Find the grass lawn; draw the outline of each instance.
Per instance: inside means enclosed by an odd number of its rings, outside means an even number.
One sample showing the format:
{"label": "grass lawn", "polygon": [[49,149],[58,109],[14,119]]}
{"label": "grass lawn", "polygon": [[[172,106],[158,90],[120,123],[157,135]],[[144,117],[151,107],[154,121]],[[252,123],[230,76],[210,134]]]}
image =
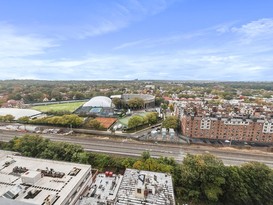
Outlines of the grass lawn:
{"label": "grass lawn", "polygon": [[36,106],[32,107],[32,109],[43,112],[54,111],[67,111],[72,112],[74,111],[79,107],[85,103],[86,102],[74,102],[72,103],[68,103],[54,104],[48,105]]}
{"label": "grass lawn", "polygon": [[120,119],[119,120],[120,123],[126,126],[128,126],[128,122],[131,117],[132,116],[128,117],[127,117]]}
{"label": "grass lawn", "polygon": [[[119,122],[124,125],[127,126],[128,126],[128,123],[129,119],[133,116],[130,116],[126,117],[119,119]],[[136,115],[144,117],[150,112],[143,112],[142,113],[138,113],[134,114]]]}

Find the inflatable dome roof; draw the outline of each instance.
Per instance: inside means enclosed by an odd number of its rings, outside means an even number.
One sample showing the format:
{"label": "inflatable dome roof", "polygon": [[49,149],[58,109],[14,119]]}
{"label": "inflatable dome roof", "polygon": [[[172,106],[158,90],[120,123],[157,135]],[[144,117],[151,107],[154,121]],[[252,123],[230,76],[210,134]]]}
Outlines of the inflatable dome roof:
{"label": "inflatable dome roof", "polygon": [[90,100],[83,105],[83,107],[113,107],[114,105],[112,104],[112,100],[110,98],[103,96],[97,96],[90,99]]}

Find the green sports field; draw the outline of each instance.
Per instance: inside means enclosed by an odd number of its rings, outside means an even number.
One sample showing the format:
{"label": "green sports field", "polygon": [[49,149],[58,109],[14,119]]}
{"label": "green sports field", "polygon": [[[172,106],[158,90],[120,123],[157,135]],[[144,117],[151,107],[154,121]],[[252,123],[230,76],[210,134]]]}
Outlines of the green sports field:
{"label": "green sports field", "polygon": [[[127,117],[126,117],[119,119],[119,122],[122,124],[126,126],[128,126],[129,119],[133,116],[129,116]],[[147,112],[148,113],[145,112],[141,113],[134,114],[137,115],[144,117],[149,113]]]}
{"label": "green sports field", "polygon": [[72,112],[74,111],[79,107],[85,103],[86,102],[72,102],[74,103],[69,103],[53,104],[48,105],[36,106],[35,106],[31,108],[41,112],[56,111],[65,111]]}

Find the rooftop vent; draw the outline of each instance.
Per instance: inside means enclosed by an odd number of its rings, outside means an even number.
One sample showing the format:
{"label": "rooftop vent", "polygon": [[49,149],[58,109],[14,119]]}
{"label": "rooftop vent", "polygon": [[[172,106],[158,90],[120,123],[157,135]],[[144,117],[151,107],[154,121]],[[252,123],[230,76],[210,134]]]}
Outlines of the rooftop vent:
{"label": "rooftop vent", "polygon": [[13,172],[16,173],[24,173],[28,171],[29,170],[25,167],[20,167],[16,166],[13,168]]}
{"label": "rooftop vent", "polygon": [[28,192],[26,196],[23,198],[28,199],[32,199],[36,197],[42,190],[34,189],[32,189],[32,190]]}
{"label": "rooftop vent", "polygon": [[73,168],[69,173],[68,175],[73,176],[75,176],[79,173],[81,169],[76,167],[73,167]]}
{"label": "rooftop vent", "polygon": [[39,171],[44,175],[42,176],[46,176],[56,178],[62,178],[65,174],[66,173],[56,171],[53,169],[49,169],[47,168],[46,170],[42,170],[38,169],[37,171]]}
{"label": "rooftop vent", "polygon": [[4,164],[3,167],[7,167],[11,164],[17,161],[13,160],[12,158],[11,160],[7,160]]}

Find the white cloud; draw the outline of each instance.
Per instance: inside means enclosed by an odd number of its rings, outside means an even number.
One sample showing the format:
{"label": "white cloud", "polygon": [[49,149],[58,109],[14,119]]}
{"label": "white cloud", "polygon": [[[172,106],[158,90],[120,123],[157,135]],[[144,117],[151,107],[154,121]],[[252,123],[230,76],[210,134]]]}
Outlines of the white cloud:
{"label": "white cloud", "polygon": [[[43,59],[41,54],[54,45],[50,40],[26,35],[19,35],[11,28],[6,27],[5,34],[7,34],[0,42],[4,42],[3,39],[22,39],[15,46],[14,50],[8,51],[6,55],[0,56],[1,60],[0,69],[3,74],[0,78],[3,79],[17,78],[50,79],[73,80],[116,79],[172,79],[181,80],[185,79],[202,80],[273,80],[273,74],[272,70],[273,64],[273,60],[271,57],[273,53],[272,43],[265,41],[251,41],[247,45],[241,46],[242,33],[248,32],[241,30],[220,34],[228,37],[223,39],[219,34],[216,29],[208,29],[204,32],[199,31],[195,33],[182,35],[175,35],[168,37],[164,37],[152,40],[148,39],[125,43],[115,49],[120,49],[149,44],[154,47],[151,52],[146,52],[136,53],[116,54],[112,53],[98,54],[94,53],[84,57],[78,58],[57,58],[49,60]],[[186,38],[189,42],[187,47],[179,46],[167,50],[165,45],[172,44],[176,44]],[[241,26],[236,29],[249,28],[254,28],[256,26]],[[267,25],[266,34],[271,32]],[[5,51],[0,46],[0,53]],[[15,52],[17,47],[21,52]],[[26,52],[22,49],[26,45]],[[234,33],[241,35],[234,35]]]}
{"label": "white cloud", "polygon": [[251,22],[241,26],[242,27],[233,27],[231,31],[236,32],[244,35],[248,37],[255,37],[263,35],[272,35],[273,33],[273,19],[269,19],[263,18],[265,19],[261,19],[254,21]]}
{"label": "white cloud", "polygon": [[44,38],[32,35],[19,35],[11,25],[0,23],[0,58],[11,57],[16,57],[31,56],[40,54],[45,53],[45,50],[49,48],[55,47],[57,45],[50,39]]}
{"label": "white cloud", "polygon": [[114,50],[124,49],[125,48],[132,47],[145,44],[146,43],[150,43],[150,39],[144,39],[140,40],[134,41],[124,43],[114,48]]}
{"label": "white cloud", "polygon": [[[261,64],[258,58],[249,59],[243,56],[226,56],[215,52],[214,55],[207,54],[205,50],[192,50],[181,52],[172,52],[163,54],[143,55],[93,55],[86,58],[76,60],[72,59],[58,60],[51,61],[43,60],[38,61],[36,60],[16,59],[16,61],[5,61],[5,66],[0,65],[0,71],[8,71],[5,67],[9,67],[9,72],[3,72],[7,74],[0,78],[15,78],[29,76],[36,79],[57,79],[70,80],[81,79],[85,80],[104,79],[132,79],[136,78],[141,79],[175,79],[179,80],[188,79],[206,79],[217,80],[226,79],[232,76],[234,80],[257,80],[262,77],[264,73],[272,62],[265,62]],[[269,74],[266,79],[270,79],[273,74]],[[24,67],[28,67],[27,71],[23,70]]]}
{"label": "white cloud", "polygon": [[[71,34],[78,38],[85,38],[90,37],[97,36],[109,33],[114,32],[129,26],[133,23],[144,19],[149,16],[157,14],[165,10],[174,0],[170,1],[160,0],[121,0],[112,6],[108,7],[106,13],[105,11],[91,19],[89,23],[85,23],[85,25],[73,25],[74,28],[69,28],[72,32]],[[104,14],[107,13],[107,15]]]}
{"label": "white cloud", "polygon": [[118,50],[122,49],[135,47],[146,48],[151,48],[168,45],[175,44],[179,42],[180,43],[186,42],[198,37],[200,37],[206,35],[207,32],[205,30],[201,31],[203,30],[191,33],[178,34],[165,37],[157,38],[151,38],[141,39],[134,41],[126,42],[120,45],[115,47],[114,50]]}

